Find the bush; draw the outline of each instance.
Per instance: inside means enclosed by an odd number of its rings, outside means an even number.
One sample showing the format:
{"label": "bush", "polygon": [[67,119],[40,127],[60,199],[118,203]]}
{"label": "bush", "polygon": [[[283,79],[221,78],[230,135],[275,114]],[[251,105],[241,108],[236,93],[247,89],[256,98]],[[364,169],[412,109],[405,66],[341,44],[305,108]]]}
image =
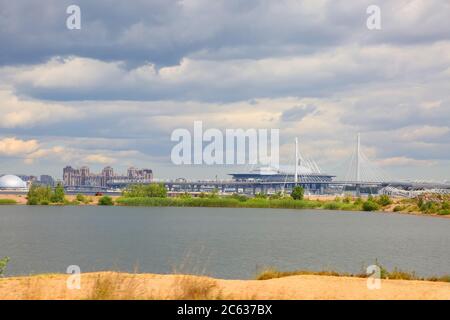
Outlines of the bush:
{"label": "bush", "polygon": [[428,201],[426,202],[422,201],[422,203],[420,207],[419,206],[420,211],[424,212],[425,213],[437,213],[439,209],[439,206],[437,202],[432,201]]}
{"label": "bush", "polygon": [[27,205],[38,205],[39,203],[37,199],[38,198],[28,198],[27,203]]}
{"label": "bush", "polygon": [[129,186],[123,193],[123,196],[132,198],[137,197],[158,197],[165,198],[167,195],[167,190],[163,184],[159,184],[153,183],[151,184],[145,185],[141,184],[133,185]]}
{"label": "bush", "polygon": [[77,194],[76,196],[76,200],[80,202],[84,202],[83,203],[86,201],[86,197],[85,196],[81,194]]}
{"label": "bush", "polygon": [[347,204],[351,203],[351,197],[349,196],[345,196],[343,200],[343,203],[347,203]]}
{"label": "bush", "polygon": [[398,205],[394,207],[393,211],[395,212],[399,212],[404,210],[405,208],[405,207]]}
{"label": "bush", "polygon": [[33,205],[44,204],[44,205],[52,203],[64,203],[65,199],[64,187],[59,183],[54,190],[48,186],[40,186],[32,184],[28,192],[27,199],[27,205]]}
{"label": "bush", "polygon": [[292,199],[297,200],[303,200],[304,196],[304,188],[300,186],[295,186],[291,194]]}
{"label": "bush", "polygon": [[341,206],[339,202],[333,201],[335,202],[328,202],[324,204],[323,208],[327,210],[339,210]]}
{"label": "bush", "polygon": [[376,200],[376,201],[379,205],[385,207],[383,206],[387,206],[393,203],[392,202],[392,201],[388,195],[380,195]]}
{"label": "bush", "polygon": [[113,199],[109,196],[104,196],[100,198],[98,202],[98,205],[107,206],[113,205],[114,203]]}
{"label": "bush", "polygon": [[51,196],[51,202],[56,203],[64,203],[65,197],[65,195],[64,188],[61,183],[58,183],[53,192]]}
{"label": "bush", "polygon": [[4,273],[8,263],[10,259],[9,257],[5,257],[1,259],[0,260],[0,276],[3,276]]}
{"label": "bush", "polygon": [[369,200],[368,200],[364,202],[362,208],[365,211],[375,211],[379,210],[379,206],[376,202]]}

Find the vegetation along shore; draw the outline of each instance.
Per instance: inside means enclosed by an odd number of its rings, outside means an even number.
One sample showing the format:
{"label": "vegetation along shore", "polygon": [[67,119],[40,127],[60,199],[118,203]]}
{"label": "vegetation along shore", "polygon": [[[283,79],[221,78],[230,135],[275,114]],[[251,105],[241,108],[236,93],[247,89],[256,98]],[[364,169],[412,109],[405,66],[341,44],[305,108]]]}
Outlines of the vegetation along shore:
{"label": "vegetation along shore", "polygon": [[13,195],[0,195],[0,205],[24,204],[33,205],[109,205],[163,207],[214,207],[237,208],[271,208],[341,210],[348,211],[375,211],[430,215],[435,216],[450,217],[450,195],[424,194],[414,198],[391,198],[385,195],[362,197],[354,197],[349,195],[323,198],[311,196],[305,196],[302,187],[295,187],[291,194],[284,194],[280,192],[271,195],[259,194],[253,197],[239,194],[227,195],[221,195],[215,191],[208,193],[201,193],[194,197],[187,193],[182,194],[172,197],[168,197],[167,192],[163,185],[157,184],[134,185],[123,191],[122,195],[113,197],[109,196],[65,195],[63,185],[58,185],[54,188],[39,186],[31,186],[27,196]]}

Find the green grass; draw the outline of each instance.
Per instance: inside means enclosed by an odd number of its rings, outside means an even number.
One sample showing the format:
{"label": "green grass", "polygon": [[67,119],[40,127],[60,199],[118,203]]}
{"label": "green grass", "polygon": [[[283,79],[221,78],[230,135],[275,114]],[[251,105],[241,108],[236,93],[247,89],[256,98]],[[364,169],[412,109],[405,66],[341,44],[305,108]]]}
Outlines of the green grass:
{"label": "green grass", "polygon": [[351,203],[335,201],[329,201],[309,200],[305,199],[301,200],[294,200],[290,198],[274,199],[258,198],[250,198],[244,201],[235,197],[189,198],[186,197],[174,198],[128,197],[121,197],[116,200],[116,205],[131,206],[144,206],[167,207],[215,207],[238,208],[271,208],[294,209],[313,209],[336,210],[356,211],[362,209],[360,203]]}
{"label": "green grass", "polygon": [[[292,276],[305,275],[335,276],[344,277],[349,277],[366,278],[369,276],[365,273],[355,274],[348,273],[344,273],[330,270],[318,271],[303,270],[287,271],[280,271],[275,268],[268,268],[256,275],[256,280],[266,280],[279,278]],[[450,275],[446,275],[438,277],[435,276],[431,277],[421,277],[417,276],[415,272],[409,272],[401,270],[396,268],[392,271],[387,270],[380,265],[382,279],[401,280],[417,280],[422,281],[445,282],[450,282]]]}
{"label": "green grass", "polygon": [[284,199],[277,199],[273,200],[258,198],[254,198],[243,201],[229,197],[205,198],[159,198],[141,197],[133,198],[121,197],[116,200],[117,205],[132,206],[136,206],[183,207],[216,207],[239,208],[275,208],[298,209],[305,209],[320,208],[323,203],[319,201]]}
{"label": "green grass", "polygon": [[17,204],[17,201],[13,199],[0,199],[0,205],[12,205]]}
{"label": "green grass", "polygon": [[305,275],[309,275],[332,276],[351,276],[353,275],[345,273],[341,273],[334,271],[312,271],[306,270],[284,271],[280,271],[274,268],[268,268],[259,273],[256,277],[256,280],[265,280],[274,279],[292,276]]}

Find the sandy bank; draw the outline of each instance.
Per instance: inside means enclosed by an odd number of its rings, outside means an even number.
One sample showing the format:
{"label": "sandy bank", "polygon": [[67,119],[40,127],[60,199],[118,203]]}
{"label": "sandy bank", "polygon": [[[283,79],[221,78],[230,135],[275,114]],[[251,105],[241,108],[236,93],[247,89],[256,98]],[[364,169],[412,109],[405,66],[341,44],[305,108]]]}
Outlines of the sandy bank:
{"label": "sandy bank", "polygon": [[115,273],[111,272],[81,274],[81,289],[67,289],[66,282],[69,275],[43,275],[0,279],[0,299],[265,299],[416,299],[443,299],[450,300],[450,283],[440,282],[393,280],[382,280],[381,289],[371,291],[367,287],[367,279],[359,278],[305,275],[266,280],[226,280],[195,276]]}

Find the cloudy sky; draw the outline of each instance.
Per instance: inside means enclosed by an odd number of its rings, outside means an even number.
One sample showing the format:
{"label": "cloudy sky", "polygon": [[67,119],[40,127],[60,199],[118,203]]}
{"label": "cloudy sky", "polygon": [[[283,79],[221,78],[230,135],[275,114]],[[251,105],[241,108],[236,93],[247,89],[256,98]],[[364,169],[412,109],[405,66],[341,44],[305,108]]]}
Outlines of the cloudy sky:
{"label": "cloudy sky", "polygon": [[[171,133],[175,128],[192,129],[193,121],[202,120],[206,128],[280,128],[281,161],[292,158],[294,137],[299,136],[302,152],[317,161],[323,171],[343,176],[347,170],[357,132],[361,132],[364,152],[378,170],[393,179],[450,180],[450,2],[445,0],[276,0],[178,0],[92,1],[60,0],[20,1],[0,0],[0,173],[51,174],[61,179],[63,165],[89,165],[95,170],[110,164],[122,172],[129,165],[153,168],[157,178],[225,176],[233,167],[175,167],[170,163]],[[66,9],[71,3],[81,7],[81,30],[66,29]],[[368,30],[366,8],[374,3],[381,8],[381,30]]]}

